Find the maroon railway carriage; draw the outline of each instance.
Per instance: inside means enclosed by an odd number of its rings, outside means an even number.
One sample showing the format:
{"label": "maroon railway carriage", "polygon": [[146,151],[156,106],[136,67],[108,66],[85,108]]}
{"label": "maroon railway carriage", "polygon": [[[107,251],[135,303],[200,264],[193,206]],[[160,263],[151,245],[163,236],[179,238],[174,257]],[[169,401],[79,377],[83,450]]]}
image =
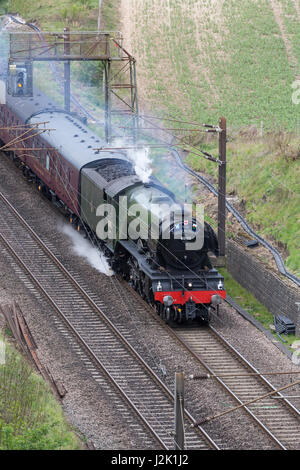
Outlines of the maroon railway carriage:
{"label": "maroon railway carriage", "polygon": [[[2,144],[8,144],[6,149],[15,148],[15,151],[10,151],[10,155],[19,162],[25,175],[31,177],[37,184],[39,189],[46,193],[53,201],[79,217],[78,194],[79,178],[80,170],[85,164],[95,159],[94,153],[91,149],[91,145],[82,145],[92,136],[91,143],[96,141],[97,137],[91,134],[79,119],[63,112],[47,97],[41,93],[37,93],[33,98],[7,96],[6,105],[0,105],[0,133]],[[53,129],[48,132],[40,133],[41,129]],[[27,124],[32,130],[28,131]],[[34,149],[29,151],[27,148]]]}

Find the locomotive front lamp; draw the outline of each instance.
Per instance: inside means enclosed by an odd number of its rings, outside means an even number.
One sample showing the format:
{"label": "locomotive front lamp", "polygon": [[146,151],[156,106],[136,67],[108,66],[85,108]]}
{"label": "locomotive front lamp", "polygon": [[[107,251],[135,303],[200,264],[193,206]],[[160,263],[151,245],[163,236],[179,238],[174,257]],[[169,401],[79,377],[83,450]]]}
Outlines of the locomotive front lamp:
{"label": "locomotive front lamp", "polygon": [[166,307],[170,307],[173,303],[173,297],[169,295],[168,296],[164,296],[163,301],[163,302]]}

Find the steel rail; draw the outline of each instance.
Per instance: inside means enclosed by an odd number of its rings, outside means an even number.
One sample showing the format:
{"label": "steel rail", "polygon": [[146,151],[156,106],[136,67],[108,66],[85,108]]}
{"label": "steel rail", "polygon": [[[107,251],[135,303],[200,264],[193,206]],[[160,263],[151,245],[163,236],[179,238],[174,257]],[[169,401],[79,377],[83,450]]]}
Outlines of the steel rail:
{"label": "steel rail", "polygon": [[[217,331],[214,327],[209,326],[209,330],[231,355],[233,359],[236,359],[243,368],[257,374],[257,377],[249,377],[252,379],[256,379],[258,385],[266,387],[270,390],[275,391],[275,387],[263,376],[259,372],[245,357],[224,338],[222,334]],[[206,369],[209,374],[214,375],[215,372],[205,359],[189,344],[179,332],[180,327],[172,328],[163,321],[156,313],[151,306],[147,304],[148,310],[151,315],[163,328],[167,330],[170,335],[174,337],[176,341],[188,351],[194,359]],[[287,447],[275,434],[249,407],[244,406],[245,411],[253,420],[278,447],[283,450],[287,450]],[[226,382],[226,378],[222,379],[216,377],[215,379],[232,397],[239,404],[243,404],[243,402],[235,392],[230,387]],[[299,420],[300,414],[298,409],[291,403],[279,392],[277,394],[284,402],[290,413]],[[131,289],[124,280],[124,287],[130,289],[134,297],[141,299],[137,292]],[[197,328],[188,328],[184,330],[186,333],[190,332],[197,331]],[[226,365],[224,365],[224,372],[226,372]],[[299,435],[299,444],[300,442],[300,433]],[[233,372],[231,376],[235,376]],[[299,431],[300,429],[300,421],[299,423]]]}
{"label": "steel rail", "polygon": [[16,259],[21,266],[34,282],[37,286],[43,293],[59,315],[60,315],[69,328],[79,341],[84,347],[97,365],[113,384],[117,389],[122,396],[126,400],[129,405],[144,423],[165,450],[167,448],[154,430],[150,427],[132,401],[113,378],[104,365],[96,356],[83,338],[73,326],[67,318],[59,308],[55,302],[48,294],[40,283],[27,267],[23,261],[18,257],[13,248],[8,241],[7,241],[0,232],[0,238],[3,243]]}
{"label": "steel rail", "polygon": [[[142,367],[172,404],[174,397],[167,387],[146,363],[143,359],[113,324],[106,315],[96,304],[90,296],[85,291],[51,251],[17,211],[1,192],[0,198],[9,210],[26,229],[46,254],[72,283],[80,294],[101,318],[113,333]],[[115,380],[105,366],[99,359],[84,339],[61,310],[53,298],[47,292],[36,277],[26,265],[5,237],[0,232],[0,238],[4,244],[17,260],[21,266],[47,298],[57,312],[61,317],[78,340],[84,347],[93,360],[110,380],[122,395],[129,405],[134,411],[164,449],[168,449],[163,441],[133,402]],[[201,426],[199,435],[209,448],[219,450],[218,446]],[[197,422],[186,409],[185,414],[191,424],[195,424]]]}
{"label": "steel rail", "polygon": [[[214,327],[210,325],[209,329],[210,328],[220,341],[238,357],[240,361],[244,363],[246,367],[248,367],[254,373],[259,374],[259,377],[267,386],[273,391],[277,390],[276,389],[270,382],[267,378],[260,374],[258,370],[235,348],[225,339],[221,333],[217,331]],[[298,418],[300,418],[300,411],[291,403],[279,392],[278,391],[278,395],[283,399],[285,403]]]}
{"label": "steel rail", "polygon": [[[247,369],[260,375],[256,377],[257,381],[262,382],[269,390],[276,391],[275,387],[263,376],[259,374],[258,370],[240,353],[213,327],[209,325],[209,329],[217,339],[231,354],[234,359],[237,358],[239,363],[243,365]],[[181,335],[180,333],[176,332],[176,329],[172,329],[167,326],[172,334],[174,335],[180,344],[186,348],[190,353],[208,372],[210,374],[214,375],[215,373],[214,369],[205,361]],[[260,418],[255,415],[253,411],[251,411],[249,407],[245,406],[243,408],[251,417],[260,428],[283,450],[288,450],[285,444],[278,438],[276,436],[273,431],[269,429],[267,425],[264,424]],[[237,402],[242,405],[243,401],[238,396],[226,383],[226,378],[215,377],[214,379],[219,383],[220,383]],[[281,398],[291,413],[299,419],[300,413],[293,404],[288,401],[279,391],[277,395]],[[224,365],[224,371],[226,371],[226,365]],[[232,377],[234,377],[234,373],[232,373]],[[299,435],[299,443],[300,441],[300,433]],[[299,431],[300,429],[300,422],[299,424]]]}

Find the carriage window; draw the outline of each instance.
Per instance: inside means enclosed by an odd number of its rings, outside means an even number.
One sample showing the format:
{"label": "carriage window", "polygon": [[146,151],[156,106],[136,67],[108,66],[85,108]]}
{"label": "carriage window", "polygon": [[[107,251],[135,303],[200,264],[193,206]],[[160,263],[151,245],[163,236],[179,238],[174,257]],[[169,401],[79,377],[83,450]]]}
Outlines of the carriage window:
{"label": "carriage window", "polygon": [[[40,161],[41,157],[41,151],[39,150],[37,150],[35,154],[35,157],[37,161]],[[37,139],[35,143],[35,148],[37,149],[41,148],[40,145],[39,141]]]}
{"label": "carriage window", "polygon": [[46,155],[46,168],[49,172],[50,166],[50,156],[48,152]]}
{"label": "carriage window", "polygon": [[59,178],[61,183],[63,183],[64,168],[62,164],[60,162],[59,165]]}

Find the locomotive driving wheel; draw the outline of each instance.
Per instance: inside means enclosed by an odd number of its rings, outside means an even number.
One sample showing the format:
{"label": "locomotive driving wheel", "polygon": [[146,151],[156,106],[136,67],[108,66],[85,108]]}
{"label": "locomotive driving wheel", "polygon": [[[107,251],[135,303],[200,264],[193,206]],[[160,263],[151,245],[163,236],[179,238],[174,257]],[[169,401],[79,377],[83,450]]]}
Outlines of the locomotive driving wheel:
{"label": "locomotive driving wheel", "polygon": [[145,288],[145,274],[143,272],[139,272],[140,276],[139,274],[138,288],[138,292],[143,299],[145,300],[147,298]]}
{"label": "locomotive driving wheel", "polygon": [[128,262],[130,268],[129,271],[129,283],[138,293],[140,289],[139,285],[140,281],[140,277],[138,264],[136,260],[132,258],[130,258]]}
{"label": "locomotive driving wheel", "polygon": [[162,304],[158,302],[156,304],[156,311],[157,313],[164,322],[168,323],[172,318],[171,308],[170,307],[166,307]]}

